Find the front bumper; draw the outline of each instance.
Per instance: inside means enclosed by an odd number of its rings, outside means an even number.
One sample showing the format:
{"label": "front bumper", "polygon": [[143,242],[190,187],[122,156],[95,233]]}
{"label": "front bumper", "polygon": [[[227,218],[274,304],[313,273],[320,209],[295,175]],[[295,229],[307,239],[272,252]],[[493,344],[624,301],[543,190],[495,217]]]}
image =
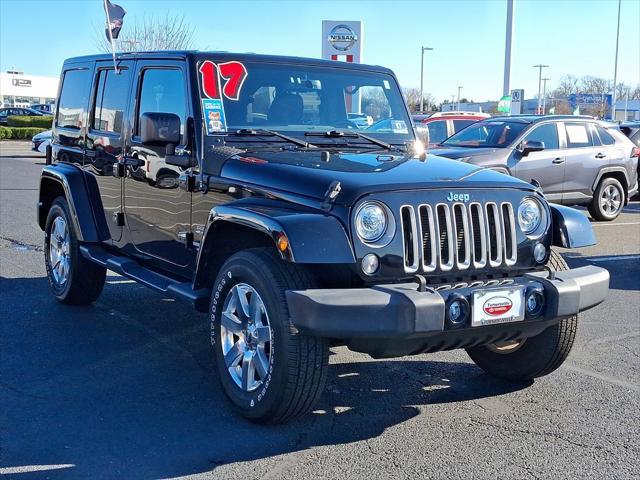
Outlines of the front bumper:
{"label": "front bumper", "polygon": [[[601,267],[588,266],[555,273],[555,278],[550,278],[547,271],[529,273],[519,277],[491,282],[476,286],[463,284],[450,288],[420,292],[416,283],[395,284],[351,289],[318,289],[286,292],[292,322],[300,330],[311,335],[342,339],[354,350],[366,352],[376,357],[383,357],[459,348],[536,335],[561,319],[569,317],[599,304],[606,298],[609,284],[609,272]],[[539,315],[515,322],[472,327],[469,321],[456,327],[445,320],[445,304],[451,294],[463,295],[471,304],[474,291],[515,287],[543,289],[545,301],[543,310]]]}

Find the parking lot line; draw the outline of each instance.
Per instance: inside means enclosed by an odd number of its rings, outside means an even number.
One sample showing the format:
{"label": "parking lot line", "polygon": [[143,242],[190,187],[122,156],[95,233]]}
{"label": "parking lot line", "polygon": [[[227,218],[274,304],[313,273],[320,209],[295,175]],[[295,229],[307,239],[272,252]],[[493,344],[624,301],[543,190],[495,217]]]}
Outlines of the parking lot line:
{"label": "parking lot line", "polygon": [[594,227],[614,226],[636,225],[640,225],[640,222],[621,222],[619,223],[592,223],[593,228]]}
{"label": "parking lot line", "polygon": [[640,255],[636,254],[630,255],[609,256],[601,257],[587,257],[587,259],[593,262],[603,262],[614,261],[631,260],[640,259]]}

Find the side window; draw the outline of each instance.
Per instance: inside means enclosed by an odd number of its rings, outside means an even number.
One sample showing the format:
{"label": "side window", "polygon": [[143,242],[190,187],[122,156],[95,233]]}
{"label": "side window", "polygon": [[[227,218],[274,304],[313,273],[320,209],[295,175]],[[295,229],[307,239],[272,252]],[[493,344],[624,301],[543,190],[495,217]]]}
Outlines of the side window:
{"label": "side window", "polygon": [[127,69],[123,69],[116,75],[112,69],[99,70],[98,83],[94,107],[94,116],[92,120],[92,129],[106,132],[121,133],[123,123],[125,107],[128,96],[130,76],[130,71]]}
{"label": "side window", "polygon": [[446,121],[444,120],[440,120],[427,123],[427,127],[429,132],[429,143],[439,143],[443,141],[448,137]]}
{"label": "side window", "polygon": [[57,127],[78,129],[83,128],[84,116],[88,103],[91,73],[87,70],[70,70],[64,73],[62,88],[60,95],[58,113],[56,123]]}
{"label": "side window", "polygon": [[605,145],[611,145],[615,144],[615,140],[612,135],[609,134],[606,130],[606,129],[599,125],[596,125],[595,128],[602,144]]}
{"label": "side window", "polygon": [[454,133],[456,133],[461,130],[474,123],[475,123],[475,120],[453,120],[454,129]]}
{"label": "side window", "polygon": [[178,69],[154,69],[144,69],[138,105],[138,119],[136,132],[139,133],[140,117],[143,113],[157,112],[168,113],[173,113],[179,116],[181,120],[181,133],[184,134],[184,130],[186,119],[186,102],[185,79],[182,71]]}
{"label": "side window", "polygon": [[542,142],[546,149],[558,149],[559,147],[558,135],[557,126],[555,123],[547,123],[549,124],[544,124],[537,127],[525,137],[525,140],[530,141],[535,141]]}
{"label": "side window", "polygon": [[576,148],[589,147],[593,146],[589,124],[585,123],[575,123],[567,122],[565,125],[567,140],[567,148]]}

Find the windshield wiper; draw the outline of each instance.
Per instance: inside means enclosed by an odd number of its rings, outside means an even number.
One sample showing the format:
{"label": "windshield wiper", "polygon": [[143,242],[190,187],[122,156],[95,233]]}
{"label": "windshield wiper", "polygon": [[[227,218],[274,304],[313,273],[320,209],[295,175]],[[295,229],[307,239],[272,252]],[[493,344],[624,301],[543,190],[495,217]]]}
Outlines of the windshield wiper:
{"label": "windshield wiper", "polygon": [[330,138],[336,138],[349,137],[360,138],[368,141],[387,150],[392,150],[393,146],[390,144],[381,140],[379,140],[359,132],[347,132],[332,130],[333,131],[321,132],[306,132],[304,136],[318,136]]}
{"label": "windshield wiper", "polygon": [[288,142],[299,146],[305,148],[318,148],[310,143],[303,140],[283,134],[279,132],[270,130],[262,129],[255,130],[253,129],[240,129],[233,132],[228,132],[228,134],[236,135],[241,136],[275,136],[284,140]]}

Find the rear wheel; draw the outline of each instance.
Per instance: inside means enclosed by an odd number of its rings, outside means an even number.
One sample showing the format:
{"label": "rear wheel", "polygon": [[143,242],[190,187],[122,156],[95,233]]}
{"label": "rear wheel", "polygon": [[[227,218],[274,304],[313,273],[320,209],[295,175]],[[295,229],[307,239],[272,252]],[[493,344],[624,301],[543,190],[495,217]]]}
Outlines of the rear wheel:
{"label": "rear wheel", "polygon": [[308,412],[322,394],[327,377],[329,344],[327,339],[308,336],[297,331],[289,316],[285,294],[289,290],[309,288],[312,283],[306,271],[296,265],[284,262],[268,249],[252,249],[235,254],[227,260],[221,269],[213,288],[211,302],[212,342],[220,381],[225,392],[239,413],[250,420],[265,423],[279,423]]}
{"label": "rear wheel", "polygon": [[53,203],[49,211],[45,226],[45,264],[50,287],[55,297],[63,303],[75,305],[83,305],[91,303],[97,299],[103,288],[106,277],[106,269],[86,259],[80,254],[78,238],[74,228],[70,221],[69,207],[65,197],[58,197]]}
{"label": "rear wheel", "polygon": [[610,221],[615,219],[621,213],[625,200],[625,192],[623,186],[616,178],[608,177],[601,181],[595,191],[591,204],[589,204],[588,209],[593,218],[600,221]]}
{"label": "rear wheel", "polygon": [[[467,349],[467,353],[478,366],[491,375],[505,379],[518,381],[531,379],[547,375],[557,369],[566,359],[573,345],[576,336],[578,319],[578,315],[562,320],[533,337],[483,346],[475,347]],[[551,269],[558,271],[568,270],[568,266],[560,254],[552,250],[548,264]]]}

